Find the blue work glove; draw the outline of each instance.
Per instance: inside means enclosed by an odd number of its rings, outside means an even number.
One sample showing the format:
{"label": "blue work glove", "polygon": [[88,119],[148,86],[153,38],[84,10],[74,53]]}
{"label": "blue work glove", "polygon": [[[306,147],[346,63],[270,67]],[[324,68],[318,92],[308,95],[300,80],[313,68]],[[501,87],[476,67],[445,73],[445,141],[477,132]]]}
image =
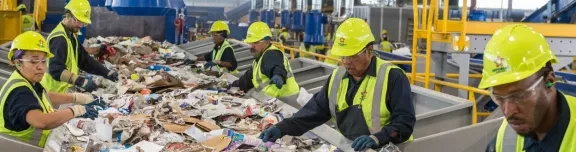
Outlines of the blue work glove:
{"label": "blue work glove", "polygon": [[274,142],[279,138],[281,138],[281,130],[278,128],[274,126],[272,126],[261,133],[259,137],[263,142],[267,142],[269,141]]}
{"label": "blue work glove", "polygon": [[97,88],[97,86],[92,79],[90,79],[82,77],[78,77],[75,82],[75,86],[76,86],[84,91],[89,92],[95,91]]}
{"label": "blue work glove", "polygon": [[93,120],[98,117],[98,113],[99,114],[95,107],[90,105],[84,105],[86,111],[87,112],[79,117],[84,118],[88,118]]}
{"label": "blue work glove", "polygon": [[210,67],[216,66],[216,63],[215,63],[211,61],[204,64],[204,66],[205,69],[212,68]]}
{"label": "blue work glove", "polygon": [[111,71],[106,77],[106,79],[110,80],[114,82],[117,82],[119,80],[118,76],[119,76],[117,72]]}
{"label": "blue work glove", "polygon": [[375,148],[378,146],[375,140],[368,135],[362,135],[364,136],[357,137],[353,142],[351,146],[354,150],[355,151],[362,151],[366,149],[367,148]]}
{"label": "blue work glove", "polygon": [[103,108],[107,105],[106,104],[103,99],[103,98],[98,96],[92,95],[94,97],[94,101],[91,102],[85,105],[90,106],[98,106]]}
{"label": "blue work glove", "polygon": [[284,81],[282,77],[283,76],[278,75],[274,75],[271,79],[270,84],[275,84],[278,89],[281,89],[284,83]]}

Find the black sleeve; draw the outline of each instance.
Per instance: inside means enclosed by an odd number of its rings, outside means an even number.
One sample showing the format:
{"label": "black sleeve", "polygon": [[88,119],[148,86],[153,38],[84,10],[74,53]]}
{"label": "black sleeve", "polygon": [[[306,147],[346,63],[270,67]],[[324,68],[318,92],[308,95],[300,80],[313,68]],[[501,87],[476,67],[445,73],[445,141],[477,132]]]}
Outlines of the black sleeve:
{"label": "black sleeve", "polygon": [[[415,114],[414,105],[412,101],[412,94],[409,81],[402,71],[403,70],[397,69],[391,69],[389,72],[388,84],[387,89],[388,91],[386,95],[387,107],[391,114],[390,119],[390,123],[382,128],[382,130],[374,135],[381,141],[390,141],[396,144],[401,143],[409,139],[413,132],[416,119]],[[397,137],[391,137],[393,132],[397,132]],[[386,143],[379,143],[382,144],[388,144]]]}
{"label": "black sleeve", "polygon": [[269,78],[271,78],[275,75],[279,75],[283,77],[285,81],[287,76],[287,71],[284,66],[284,54],[280,51],[278,51],[270,50],[266,52],[262,58],[261,71],[264,74]]}
{"label": "black sleeve", "polygon": [[312,129],[318,126],[323,124],[332,118],[330,113],[328,99],[328,91],[327,89],[330,79],[329,77],[327,81],[319,92],[314,95],[306,105],[291,117],[287,118],[276,124],[276,125],[281,131],[282,136],[286,135],[295,136],[299,136]]}
{"label": "black sleeve", "polygon": [[496,152],[496,148],[495,150],[496,144],[496,137],[494,137],[489,143],[486,148],[485,152]]}
{"label": "black sleeve", "polygon": [[232,48],[230,47],[229,47],[225,49],[222,55],[221,60],[221,61],[230,62],[232,64],[232,68],[228,68],[229,71],[233,71],[236,70],[237,66],[237,60],[236,60],[234,52]]}
{"label": "black sleeve", "polygon": [[38,109],[42,110],[41,106],[31,90],[24,86],[13,89],[8,96],[6,100],[3,109],[4,107],[3,115],[4,113],[5,128],[15,131],[22,131],[28,129],[30,126],[26,120],[26,116],[29,111]]}
{"label": "black sleeve", "polygon": [[106,68],[105,68],[103,64],[99,62],[88,54],[88,53],[84,48],[83,46],[79,46],[78,49],[77,53],[79,53],[78,60],[78,66],[80,69],[89,73],[101,76],[106,77],[110,71]]}
{"label": "black sleeve", "polygon": [[49,63],[48,73],[54,79],[58,81],[60,81],[60,76],[62,72],[66,69],[67,49],[67,44],[66,39],[62,36],[52,38],[49,43],[49,48],[51,52],[54,56],[53,58],[50,58]]}
{"label": "black sleeve", "polygon": [[239,79],[233,82],[231,86],[234,87],[239,87],[242,91],[246,92],[251,89],[254,88],[252,81],[252,68],[249,68]]}
{"label": "black sleeve", "polygon": [[212,61],[212,57],[213,51],[209,51],[211,52],[205,54],[204,56],[204,60],[207,62],[208,62]]}

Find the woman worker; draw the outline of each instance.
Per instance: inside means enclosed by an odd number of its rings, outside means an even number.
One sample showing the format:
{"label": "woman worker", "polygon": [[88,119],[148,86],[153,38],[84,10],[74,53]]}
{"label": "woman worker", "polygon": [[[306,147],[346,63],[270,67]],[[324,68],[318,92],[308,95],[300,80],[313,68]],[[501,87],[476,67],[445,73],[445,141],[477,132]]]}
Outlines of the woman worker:
{"label": "woman worker", "polygon": [[[42,85],[39,83],[46,71],[46,61],[53,56],[48,49],[45,39],[39,33],[28,31],[16,37],[12,43],[8,56],[10,64],[15,65],[17,70],[14,71],[1,88],[0,93],[0,128],[0,135],[9,138],[22,141],[43,148],[51,129],[55,128],[76,117],[90,118],[93,119],[99,116],[94,106],[104,106],[102,100],[94,100],[94,96],[79,93],[69,94],[46,92]],[[84,104],[82,105],[75,105],[65,109],[54,111],[53,106],[67,103]]]}

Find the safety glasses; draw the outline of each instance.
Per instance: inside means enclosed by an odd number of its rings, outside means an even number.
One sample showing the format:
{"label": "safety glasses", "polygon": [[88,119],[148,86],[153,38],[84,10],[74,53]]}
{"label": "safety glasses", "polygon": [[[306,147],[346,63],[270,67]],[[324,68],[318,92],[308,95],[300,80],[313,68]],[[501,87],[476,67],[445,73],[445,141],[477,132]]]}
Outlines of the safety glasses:
{"label": "safety glasses", "polygon": [[363,53],[367,52],[365,47],[362,51],[354,55],[350,56],[341,57],[339,58],[343,61],[345,60],[349,61],[353,61],[358,60]]}
{"label": "safety glasses", "polygon": [[77,25],[81,27],[86,27],[87,25],[88,24],[84,23],[76,18],[77,17],[72,17]]}
{"label": "safety glasses", "polygon": [[46,65],[47,61],[46,59],[39,59],[41,60],[36,59],[32,60],[33,59],[17,59],[21,62],[27,62],[33,65]]}
{"label": "safety glasses", "polygon": [[544,77],[545,76],[541,76],[536,82],[526,89],[521,91],[506,95],[503,96],[499,95],[494,95],[492,89],[490,89],[490,92],[493,100],[496,104],[501,105],[505,103],[506,102],[510,102],[516,104],[522,103],[524,101],[528,99],[533,97],[536,93],[536,87],[543,81]]}

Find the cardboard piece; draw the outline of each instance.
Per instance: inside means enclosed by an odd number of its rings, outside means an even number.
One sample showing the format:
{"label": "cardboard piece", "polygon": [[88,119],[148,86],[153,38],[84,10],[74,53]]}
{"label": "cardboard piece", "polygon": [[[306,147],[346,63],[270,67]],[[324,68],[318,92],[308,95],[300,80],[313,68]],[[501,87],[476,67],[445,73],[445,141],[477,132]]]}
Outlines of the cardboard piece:
{"label": "cardboard piece", "polygon": [[189,123],[194,124],[202,121],[202,120],[192,117],[183,117],[184,121],[187,123]]}
{"label": "cardboard piece", "polygon": [[166,122],[162,124],[163,128],[170,132],[177,133],[185,133],[185,131],[192,125],[180,125],[169,122]]}
{"label": "cardboard piece", "polygon": [[150,115],[146,114],[133,114],[135,115],[130,115],[130,120],[135,121],[143,121],[148,120],[150,119]]}
{"label": "cardboard piece", "polygon": [[197,123],[197,127],[207,132],[209,132],[213,130],[216,130],[221,129],[219,126],[209,122],[203,121]]}
{"label": "cardboard piece", "polygon": [[219,135],[211,138],[201,143],[204,146],[213,149],[213,151],[222,151],[226,148],[227,148],[230,143],[231,143],[232,139],[229,137],[223,135]]}

